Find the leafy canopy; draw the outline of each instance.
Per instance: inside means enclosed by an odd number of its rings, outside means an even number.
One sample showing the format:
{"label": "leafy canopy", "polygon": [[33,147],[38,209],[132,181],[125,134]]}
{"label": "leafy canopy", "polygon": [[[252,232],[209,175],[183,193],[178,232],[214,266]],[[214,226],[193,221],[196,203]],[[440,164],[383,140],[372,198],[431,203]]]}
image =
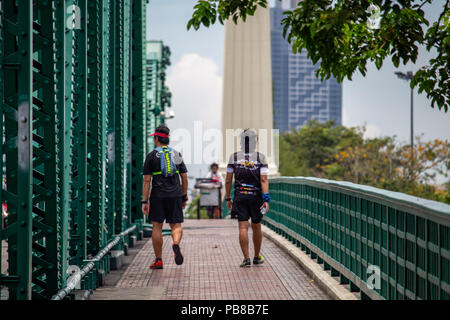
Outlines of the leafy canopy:
{"label": "leafy canopy", "polygon": [[[450,73],[449,69],[450,55],[450,0],[439,0],[443,3],[442,12],[437,20],[431,23],[425,17],[423,6],[432,2],[431,0],[302,0],[294,10],[286,12],[282,24],[284,28],[284,36],[291,45],[294,53],[299,53],[305,48],[313,63],[321,62],[315,74],[323,80],[333,76],[341,83],[345,78],[351,80],[355,71],[365,75],[367,71],[367,63],[372,61],[379,70],[385,59],[390,58],[396,68],[402,63],[417,62],[419,46],[424,46],[428,51],[435,50],[435,55],[426,66],[417,71],[411,82],[411,88],[417,87],[419,93],[424,92],[431,101],[431,105],[447,112],[450,105]],[[223,24],[228,18],[237,23],[240,17],[245,23],[246,17],[254,15],[258,6],[267,7],[267,0],[199,0],[195,6],[192,18],[188,22],[187,28],[199,29],[201,25],[208,27],[218,21]],[[368,9],[371,4],[379,6],[381,19],[379,29],[370,28],[367,23],[372,14]]]}
{"label": "leafy canopy", "polygon": [[299,130],[285,133],[280,136],[280,161],[279,169],[282,176],[312,176],[334,180],[342,180],[405,193],[421,197],[450,203],[450,179],[448,184],[441,186],[437,186],[435,181],[438,176],[446,179],[450,178],[450,142],[436,139],[432,141],[424,142],[419,138],[416,139],[416,148],[412,150],[409,144],[404,144],[397,142],[395,137],[385,137],[368,139],[364,137],[365,128],[349,128],[342,126],[335,126],[332,121],[322,123],[311,121]]}

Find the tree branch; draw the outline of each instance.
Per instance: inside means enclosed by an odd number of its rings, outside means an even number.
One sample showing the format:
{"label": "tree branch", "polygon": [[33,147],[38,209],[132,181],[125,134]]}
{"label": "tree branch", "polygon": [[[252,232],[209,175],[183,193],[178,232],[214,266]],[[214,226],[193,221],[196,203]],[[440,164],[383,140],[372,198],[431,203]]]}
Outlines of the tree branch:
{"label": "tree branch", "polygon": [[429,0],[426,0],[417,8],[420,9],[427,3],[430,3]]}
{"label": "tree branch", "polygon": [[443,16],[445,16],[445,15],[449,9],[449,6],[450,0],[447,0],[445,5],[444,8],[444,9],[440,16],[438,20],[436,29],[435,33],[436,33],[438,29],[439,30],[440,23]]}

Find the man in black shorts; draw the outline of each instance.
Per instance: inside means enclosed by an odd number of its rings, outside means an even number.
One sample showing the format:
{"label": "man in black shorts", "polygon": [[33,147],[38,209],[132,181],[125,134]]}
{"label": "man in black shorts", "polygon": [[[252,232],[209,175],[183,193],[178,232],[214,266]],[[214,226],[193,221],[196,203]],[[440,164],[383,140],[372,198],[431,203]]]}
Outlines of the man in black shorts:
{"label": "man in black shorts", "polygon": [[[155,150],[148,154],[145,161],[143,175],[144,175],[142,205],[142,212],[148,216],[153,225],[152,238],[153,247],[156,257],[154,261],[150,266],[151,269],[163,269],[162,254],[162,247],[163,243],[162,230],[164,219],[169,224],[172,229],[173,247],[176,265],[181,265],[184,259],[180,248],[180,243],[182,235],[183,210],[188,199],[187,194],[188,183],[187,174],[187,170],[180,153],[168,147],[169,141],[169,128],[163,124],[156,128],[155,133],[151,134],[154,138]],[[151,182],[152,184],[151,193],[149,202],[149,191]]]}
{"label": "man in black shorts", "polygon": [[[261,223],[263,215],[262,210],[265,214],[269,209],[269,205],[270,197],[268,192],[269,186],[267,174],[269,170],[264,155],[256,151],[257,135],[253,130],[245,129],[241,135],[241,151],[232,154],[227,167],[226,186],[226,196],[227,206],[231,213],[232,218],[237,217],[239,224],[239,240],[244,259],[240,266],[243,267],[250,267],[248,229],[249,225],[248,220],[251,218],[253,234],[254,252],[253,264],[263,264],[264,258],[260,253],[262,241]],[[231,200],[231,191],[233,176],[235,176],[235,182],[234,201]]]}

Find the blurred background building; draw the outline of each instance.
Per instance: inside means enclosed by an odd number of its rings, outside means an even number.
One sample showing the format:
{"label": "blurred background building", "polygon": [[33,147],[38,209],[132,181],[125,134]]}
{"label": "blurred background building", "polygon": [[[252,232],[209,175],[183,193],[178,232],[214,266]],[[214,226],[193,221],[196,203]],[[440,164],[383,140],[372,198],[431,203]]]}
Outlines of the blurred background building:
{"label": "blurred background building", "polygon": [[304,50],[301,54],[292,54],[291,46],[283,37],[283,27],[281,23],[284,11],[291,10],[297,6],[299,0],[285,0],[275,2],[275,7],[270,8],[272,72],[273,90],[274,128],[279,129],[281,133],[299,128],[304,125],[310,120],[317,120],[321,122],[332,120],[338,125],[342,125],[342,85],[337,83],[336,79],[332,78],[322,81],[316,78],[315,73],[318,65],[314,66]]}
{"label": "blurred background building", "polygon": [[171,107],[171,93],[166,85],[166,71],[170,64],[170,58],[171,52],[169,47],[164,45],[163,41],[147,41],[146,54],[146,106],[148,111],[146,115],[147,149],[150,152],[153,148],[153,138],[148,136],[149,134],[153,132],[158,125],[165,122],[166,120],[174,117],[174,112],[168,108]]}

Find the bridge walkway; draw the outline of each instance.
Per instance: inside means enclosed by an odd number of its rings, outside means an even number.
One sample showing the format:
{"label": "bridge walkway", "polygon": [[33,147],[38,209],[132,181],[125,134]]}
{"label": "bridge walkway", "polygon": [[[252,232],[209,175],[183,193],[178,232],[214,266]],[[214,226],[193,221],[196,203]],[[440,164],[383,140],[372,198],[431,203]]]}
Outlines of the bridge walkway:
{"label": "bridge walkway", "polygon": [[[262,253],[267,261],[262,265],[249,268],[240,268],[239,264],[242,259],[238,238],[237,221],[227,219],[223,220],[188,220],[183,224],[184,232],[181,245],[186,260],[182,266],[178,266],[174,263],[170,237],[164,237],[163,256],[164,270],[150,270],[149,266],[154,258],[151,239],[147,239],[118,280],[113,285],[100,287],[90,296],[92,300],[128,299],[207,300],[302,300],[331,299],[328,295],[316,285],[297,263],[272,241],[266,238],[263,239]],[[252,255],[253,248],[251,243],[249,251]],[[248,235],[251,240],[251,227]]]}

